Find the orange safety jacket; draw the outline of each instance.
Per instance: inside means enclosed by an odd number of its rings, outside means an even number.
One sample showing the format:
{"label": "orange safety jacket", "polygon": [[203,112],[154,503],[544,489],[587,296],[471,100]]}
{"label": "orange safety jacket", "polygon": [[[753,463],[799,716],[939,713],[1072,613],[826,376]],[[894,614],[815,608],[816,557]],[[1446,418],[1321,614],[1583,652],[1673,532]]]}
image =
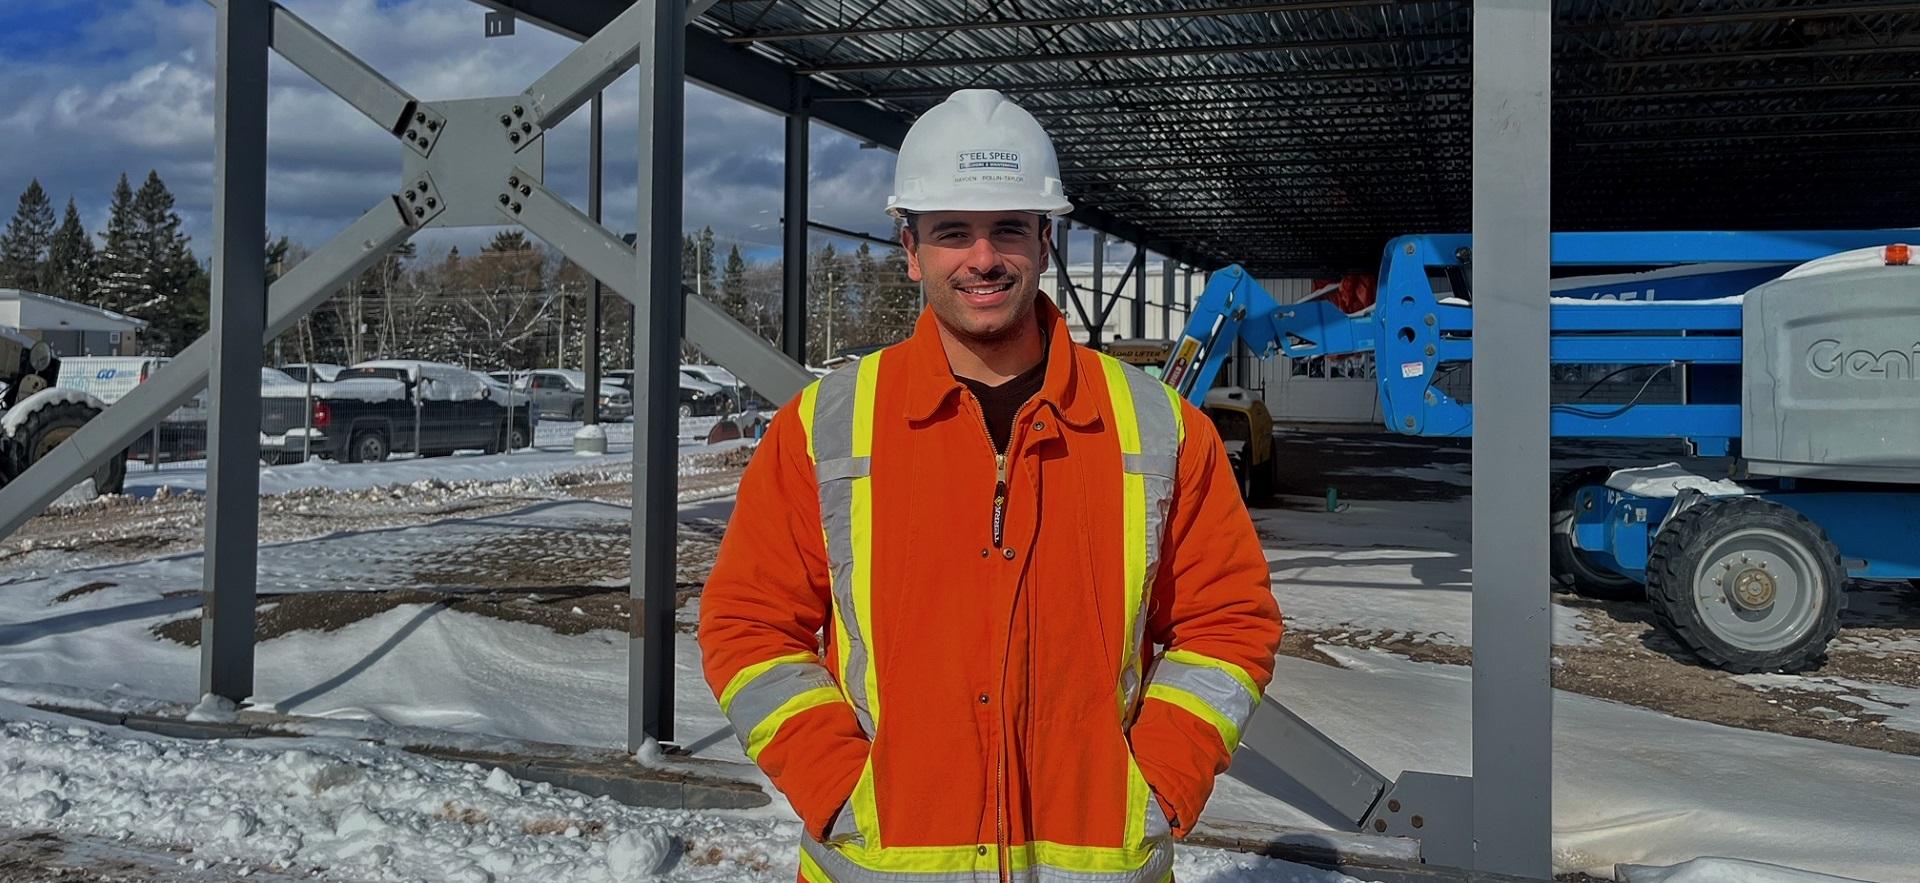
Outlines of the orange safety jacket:
{"label": "orange safety jacket", "polygon": [[1146,373],[1072,342],[1059,310],[1042,295],[1035,311],[1050,337],[1043,389],[1019,410],[1005,455],[996,455],[977,400],[951,374],[932,314],[924,310],[912,338],[829,374],[779,411],[744,474],[732,519],[702,597],[699,636],[707,679],[745,748],[804,821],[800,878],[815,883],[1071,880],[1077,883],[1160,883],[1171,878],[1172,840],[1191,829],[1270,678],[1282,628],[1265,561],[1219,436],[1202,413]]}

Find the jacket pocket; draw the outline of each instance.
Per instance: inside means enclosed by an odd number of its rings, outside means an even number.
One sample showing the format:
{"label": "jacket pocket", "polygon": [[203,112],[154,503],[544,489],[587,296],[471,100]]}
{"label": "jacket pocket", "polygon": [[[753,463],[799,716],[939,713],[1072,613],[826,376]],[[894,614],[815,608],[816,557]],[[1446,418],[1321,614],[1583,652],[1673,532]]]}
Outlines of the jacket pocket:
{"label": "jacket pocket", "polygon": [[[868,825],[877,825],[877,819],[872,819],[873,799],[874,764],[870,757],[864,765],[852,792],[827,828],[823,842],[829,847],[862,850],[872,841]],[[862,825],[862,816],[870,817],[867,825]]]}

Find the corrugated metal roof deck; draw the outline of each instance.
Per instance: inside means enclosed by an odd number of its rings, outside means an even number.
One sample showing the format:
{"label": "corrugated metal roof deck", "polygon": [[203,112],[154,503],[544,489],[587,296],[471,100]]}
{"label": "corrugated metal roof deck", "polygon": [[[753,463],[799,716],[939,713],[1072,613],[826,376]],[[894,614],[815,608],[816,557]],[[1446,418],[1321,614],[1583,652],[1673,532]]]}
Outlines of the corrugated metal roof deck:
{"label": "corrugated metal roof deck", "polygon": [[[1385,238],[1404,232],[1466,229],[1469,215],[1471,3],[1466,0],[1299,0],[1205,4],[1191,0],[719,0],[695,22],[688,53],[688,75],[781,110],[794,79],[807,79],[815,118],[891,147],[913,117],[959,87],[993,87],[1015,96],[1054,132],[1070,193],[1097,226],[1208,266],[1237,260],[1263,275],[1372,267]],[[1555,41],[1555,224],[1558,229],[1783,228],[1914,225],[1920,108],[1920,1],[1877,0],[1559,0]],[[628,5],[624,0],[483,0],[566,32],[589,33]]]}

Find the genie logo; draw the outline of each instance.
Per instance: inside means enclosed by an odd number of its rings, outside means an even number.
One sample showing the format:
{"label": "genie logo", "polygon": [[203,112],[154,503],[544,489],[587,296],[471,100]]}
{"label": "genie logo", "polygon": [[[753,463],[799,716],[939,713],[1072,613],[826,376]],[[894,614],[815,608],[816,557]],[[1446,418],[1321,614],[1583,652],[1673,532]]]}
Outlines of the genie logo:
{"label": "genie logo", "polygon": [[1849,349],[1840,340],[1822,339],[1813,343],[1807,350],[1807,366],[1815,376],[1828,379],[1845,378],[1867,380],[1913,380],[1920,379],[1916,369],[1920,367],[1920,341],[1915,342],[1910,351],[1893,350],[1879,351],[1864,349]]}

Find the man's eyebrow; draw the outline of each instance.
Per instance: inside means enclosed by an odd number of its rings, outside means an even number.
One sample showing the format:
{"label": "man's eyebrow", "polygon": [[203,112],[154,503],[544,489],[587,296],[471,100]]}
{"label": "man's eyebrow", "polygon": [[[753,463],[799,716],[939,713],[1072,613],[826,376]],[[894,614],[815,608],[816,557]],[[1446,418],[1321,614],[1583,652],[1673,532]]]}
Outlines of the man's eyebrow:
{"label": "man's eyebrow", "polygon": [[936,232],[952,229],[967,229],[971,226],[968,222],[961,220],[950,220],[933,225],[932,229]]}

